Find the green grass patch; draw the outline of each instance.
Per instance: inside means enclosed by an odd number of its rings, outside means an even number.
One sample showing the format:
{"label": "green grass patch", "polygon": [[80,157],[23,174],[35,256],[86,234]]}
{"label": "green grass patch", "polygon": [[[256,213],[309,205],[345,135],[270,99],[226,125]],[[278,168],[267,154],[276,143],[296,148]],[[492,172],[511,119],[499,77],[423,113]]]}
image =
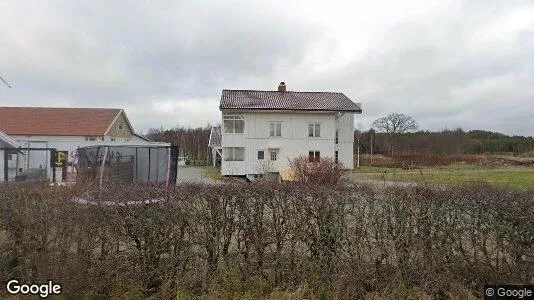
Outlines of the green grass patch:
{"label": "green grass patch", "polygon": [[424,182],[432,184],[453,186],[466,184],[474,182],[486,182],[494,186],[527,189],[534,189],[534,168],[511,168],[489,169],[478,167],[467,167],[455,168],[455,166],[440,168],[424,168],[419,170],[383,169],[378,172],[364,172],[360,170],[355,172],[355,179],[360,178],[364,176],[369,179],[390,181],[413,182]]}
{"label": "green grass patch", "polygon": [[219,180],[222,178],[221,175],[220,171],[217,167],[211,166],[196,166],[194,167],[203,170],[203,175],[214,180]]}

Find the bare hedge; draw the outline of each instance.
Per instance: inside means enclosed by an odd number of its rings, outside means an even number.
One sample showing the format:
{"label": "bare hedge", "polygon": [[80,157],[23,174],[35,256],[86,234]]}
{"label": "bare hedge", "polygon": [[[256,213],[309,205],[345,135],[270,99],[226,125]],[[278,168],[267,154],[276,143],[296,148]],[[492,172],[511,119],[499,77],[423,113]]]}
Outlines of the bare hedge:
{"label": "bare hedge", "polygon": [[[449,189],[436,189],[423,186],[390,188],[378,193],[364,185],[327,187],[299,184],[264,183],[254,184],[230,184],[214,186],[187,184],[171,188],[141,185],[109,187],[96,195],[118,205],[93,205],[73,203],[72,198],[82,192],[76,188],[52,187],[17,187],[0,185],[0,286],[13,278],[32,283],[53,280],[62,284],[65,295],[71,296],[184,298],[209,295],[213,298],[238,298],[279,297],[282,292],[309,298],[328,297],[346,299],[412,293],[436,298],[480,296],[483,284],[489,282],[529,282],[534,276],[534,192],[509,190],[478,186]],[[156,205],[120,205],[128,200],[164,199]]]}

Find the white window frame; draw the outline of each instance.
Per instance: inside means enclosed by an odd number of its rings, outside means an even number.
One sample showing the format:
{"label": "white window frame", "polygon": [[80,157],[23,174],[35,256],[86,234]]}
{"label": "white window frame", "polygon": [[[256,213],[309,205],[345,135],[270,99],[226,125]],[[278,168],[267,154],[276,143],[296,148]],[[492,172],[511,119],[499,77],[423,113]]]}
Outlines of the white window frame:
{"label": "white window frame", "polygon": [[270,155],[270,161],[277,161],[277,152],[275,151],[271,151],[269,155]]}
{"label": "white window frame", "polygon": [[[224,161],[244,161],[245,159],[245,148],[243,147],[226,147],[224,148],[223,148],[225,153],[224,154]],[[242,159],[238,159],[236,151],[238,149],[242,149],[243,153]],[[230,158],[230,159],[227,158],[231,157]]]}
{"label": "white window frame", "polygon": [[[314,122],[316,123],[308,123],[307,134],[308,138],[320,138],[321,136],[321,123],[320,123]],[[310,129],[311,129],[312,129],[312,134],[310,137]],[[312,128],[310,128],[310,126],[314,126]]]}
{"label": "white window frame", "polygon": [[269,136],[272,137],[280,137],[282,136],[281,131],[282,133],[282,122],[276,121],[274,121],[269,123]]}
{"label": "white window frame", "polygon": [[123,132],[124,128],[124,124],[123,122],[119,122],[117,126],[118,133],[119,132]]}
{"label": "white window frame", "polygon": [[[265,158],[265,151],[263,150],[258,150],[257,157],[258,160],[264,160]],[[262,158],[259,158],[259,154],[260,152],[264,153],[262,154]]]}
{"label": "white window frame", "polygon": [[[226,114],[228,115],[223,115],[223,125],[222,123],[223,128],[223,132],[226,134],[244,134],[246,124],[245,123],[245,119],[243,115],[238,115]],[[242,121],[243,123],[243,132],[236,132],[236,122],[234,121]],[[233,121],[231,130],[227,130],[226,121]]]}

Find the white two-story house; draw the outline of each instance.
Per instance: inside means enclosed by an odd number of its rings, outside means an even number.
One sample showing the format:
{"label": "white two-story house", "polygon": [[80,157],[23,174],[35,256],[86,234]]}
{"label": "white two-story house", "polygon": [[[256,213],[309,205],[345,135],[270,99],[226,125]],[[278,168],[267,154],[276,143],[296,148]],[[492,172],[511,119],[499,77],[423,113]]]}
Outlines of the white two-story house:
{"label": "white two-story house", "polygon": [[222,128],[216,127],[212,128],[210,142],[214,155],[214,164],[220,163],[221,174],[227,176],[245,176],[252,180],[268,173],[280,173],[289,169],[289,162],[297,156],[304,155],[311,161],[317,161],[325,157],[331,157],[348,169],[353,169],[354,116],[362,112],[361,105],[355,103],[342,93],[326,92],[304,92],[286,91],[285,83],[281,82],[277,91],[235,90],[223,90],[220,103],[220,108],[222,115]]}

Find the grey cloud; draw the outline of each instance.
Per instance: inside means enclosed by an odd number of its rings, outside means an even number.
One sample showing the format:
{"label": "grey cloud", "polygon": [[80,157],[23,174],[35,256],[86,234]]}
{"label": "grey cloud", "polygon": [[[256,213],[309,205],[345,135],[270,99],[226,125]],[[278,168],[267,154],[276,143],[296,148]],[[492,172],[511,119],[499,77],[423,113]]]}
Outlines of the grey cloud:
{"label": "grey cloud", "polygon": [[[533,111],[534,81],[534,32],[532,26],[493,36],[491,30],[506,29],[507,16],[517,12],[532,13],[534,8],[530,1],[478,1],[452,1],[449,5],[406,16],[379,26],[357,23],[357,19],[338,24],[337,15],[319,14],[321,18],[307,16],[290,1],[267,5],[263,2],[233,1],[126,1],[120,5],[106,1],[93,1],[82,4],[69,1],[30,2],[10,1],[0,9],[6,17],[0,20],[0,68],[0,73],[12,81],[14,88],[10,90],[0,88],[0,105],[51,105],[124,107],[137,129],[181,124],[195,126],[218,122],[217,102],[222,88],[275,89],[277,81],[284,80],[292,90],[331,90],[343,92],[356,101],[364,103],[364,113],[356,122],[366,127],[376,118],[391,112],[400,112],[414,116],[425,130],[457,127],[489,129],[534,136],[534,122],[527,111]],[[328,62],[350,45],[359,44],[362,29],[368,38],[365,50],[354,54],[345,62],[328,66]],[[337,39],[337,30],[353,29],[356,34]],[[346,9],[365,10],[367,3]]]}

